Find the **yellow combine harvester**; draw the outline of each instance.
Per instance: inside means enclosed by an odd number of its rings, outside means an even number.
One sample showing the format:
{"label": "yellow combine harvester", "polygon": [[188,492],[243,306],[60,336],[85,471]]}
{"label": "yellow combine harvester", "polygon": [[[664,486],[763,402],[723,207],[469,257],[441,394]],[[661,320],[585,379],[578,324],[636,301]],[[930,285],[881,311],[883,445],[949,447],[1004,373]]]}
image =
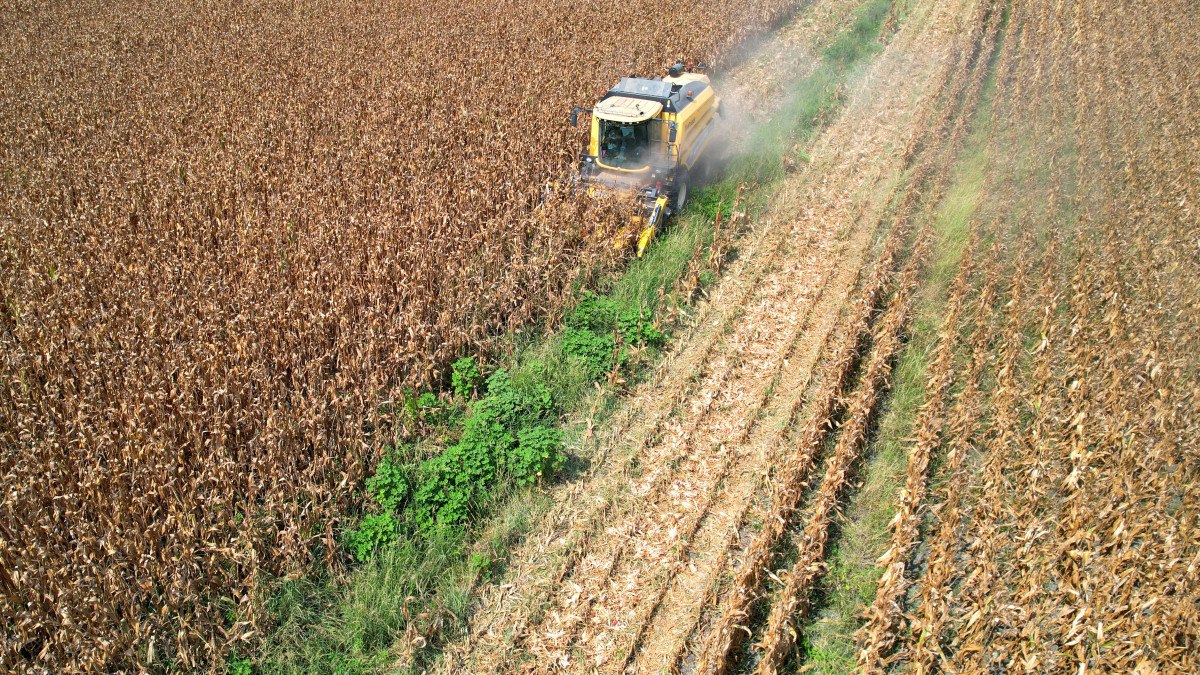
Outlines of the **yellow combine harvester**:
{"label": "yellow combine harvester", "polygon": [[670,216],[682,209],[687,200],[689,182],[704,179],[707,167],[705,152],[715,137],[721,102],[702,67],[675,63],[662,78],[626,77],[603,93],[593,109],[586,110],[576,106],[571,115],[571,125],[577,126],[580,112],[591,113],[591,132],[586,152],[582,154],[580,177],[590,193],[635,190],[644,197],[645,211],[635,219],[642,226],[637,243],[637,256],[643,254],[649,242]]}

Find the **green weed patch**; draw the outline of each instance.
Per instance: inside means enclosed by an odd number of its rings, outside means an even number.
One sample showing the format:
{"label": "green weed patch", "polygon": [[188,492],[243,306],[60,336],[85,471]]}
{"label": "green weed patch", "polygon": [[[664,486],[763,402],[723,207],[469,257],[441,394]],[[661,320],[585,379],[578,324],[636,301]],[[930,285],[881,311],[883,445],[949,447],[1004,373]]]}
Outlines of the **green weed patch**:
{"label": "green weed patch", "polygon": [[665,335],[654,325],[652,312],[643,306],[625,306],[613,299],[585,290],[573,311],[568,314],[562,336],[563,349],[572,362],[584,369],[593,380],[598,380],[605,374],[628,366],[631,350],[647,347],[658,348],[665,342]]}
{"label": "green weed patch", "polygon": [[[379,512],[365,515],[357,526],[345,532],[344,544],[355,560],[363,561],[401,536],[427,536],[440,529],[460,533],[473,518],[481,515],[491,493],[499,484],[529,485],[552,477],[562,467],[565,457],[561,433],[554,427],[556,409],[550,392],[539,384],[517,388],[507,370],[499,369],[487,379],[485,396],[467,404],[468,411],[457,431],[459,441],[412,466],[390,456],[380,461],[373,476],[366,481],[367,494]],[[464,395],[478,387],[479,372],[473,358],[457,361],[451,383],[457,393]]]}

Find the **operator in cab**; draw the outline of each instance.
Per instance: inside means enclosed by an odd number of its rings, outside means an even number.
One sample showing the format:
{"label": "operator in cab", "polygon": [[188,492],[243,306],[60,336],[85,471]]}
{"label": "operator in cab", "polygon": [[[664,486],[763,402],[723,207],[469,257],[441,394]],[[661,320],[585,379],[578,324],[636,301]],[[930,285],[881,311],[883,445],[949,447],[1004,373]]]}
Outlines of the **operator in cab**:
{"label": "operator in cab", "polygon": [[608,123],[604,135],[604,139],[601,150],[601,157],[605,164],[623,168],[641,167],[645,164],[644,157],[646,150],[646,139],[639,137],[645,135],[637,133],[638,127],[631,125]]}

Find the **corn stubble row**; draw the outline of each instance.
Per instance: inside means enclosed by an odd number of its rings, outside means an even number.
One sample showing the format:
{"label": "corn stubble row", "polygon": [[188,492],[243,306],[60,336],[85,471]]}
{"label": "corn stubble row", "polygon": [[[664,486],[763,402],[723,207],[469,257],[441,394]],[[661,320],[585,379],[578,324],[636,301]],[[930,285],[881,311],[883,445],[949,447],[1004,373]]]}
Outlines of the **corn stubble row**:
{"label": "corn stubble row", "polygon": [[[769,599],[771,609],[753,650],[757,656],[756,673],[773,673],[782,670],[799,637],[795,624],[807,618],[816,584],[823,574],[830,527],[850,482],[882,393],[887,389],[892,361],[902,342],[913,296],[929,252],[931,232],[925,224],[948,183],[948,170],[966,129],[964,120],[979,95],[975,77],[960,85],[953,79],[959,68],[968,73],[977,60],[984,31],[996,24],[988,11],[977,11],[973,29],[966,32],[957,51],[960,58],[947,64],[916,115],[927,122],[913,125],[919,134],[910,139],[902,160],[914,165],[906,185],[896,198],[888,242],[845,327],[838,349],[828,362],[827,381],[813,399],[809,421],[799,433],[800,445],[781,469],[768,520],[749,546],[731,592],[726,596],[699,660],[697,673],[722,673],[734,668],[742,639],[750,634],[752,604],[765,596],[761,589],[789,523],[798,511],[816,457],[831,432],[838,433],[796,543],[796,561],[790,570],[780,573],[783,588]],[[901,255],[914,227],[920,224],[915,243],[901,269]],[[866,356],[854,390],[847,392],[857,366]],[[844,420],[833,430],[833,421],[840,413]],[[918,136],[934,129],[929,139]],[[861,353],[869,343],[869,355]]]}
{"label": "corn stubble row", "polygon": [[958,322],[962,314],[968,278],[973,269],[970,261],[976,242],[973,235],[966,249],[966,257],[953,282],[946,313],[931,363],[926,385],[929,398],[921,407],[914,442],[910,449],[905,484],[900,496],[898,512],[891,522],[892,538],[890,546],[876,562],[885,570],[878,583],[877,593],[872,605],[867,611],[867,621],[862,630],[866,641],[858,656],[859,663],[870,666],[877,663],[880,655],[891,647],[892,637],[890,629],[896,620],[900,609],[899,603],[907,587],[905,573],[907,556],[919,537],[920,511],[924,502],[927,487],[925,478],[932,452],[941,442],[940,428],[945,414],[946,393],[954,381],[953,371]]}
{"label": "corn stubble row", "polygon": [[870,320],[890,274],[901,237],[891,237],[887,249],[864,287],[864,291],[851,310],[850,316],[839,330],[838,348],[829,361],[827,378],[813,399],[813,414],[798,435],[797,452],[789,454],[787,463],[780,469],[779,486],[773,496],[764,527],[748,546],[732,589],[721,604],[719,614],[698,658],[697,672],[708,674],[723,673],[729,667],[732,655],[745,635],[741,624],[747,620],[750,608],[767,573],[774,542],[784,534],[789,518],[799,505],[801,491],[826,432],[829,418],[836,410],[843,389],[858,361],[858,351],[869,333]]}
{"label": "corn stubble row", "polygon": [[[1014,2],[999,63],[989,153],[995,159],[1015,150],[1015,160],[995,160],[987,198],[996,220],[987,228],[996,240],[980,260],[971,311],[962,314],[959,338],[942,331],[941,342],[964,341],[958,357],[962,382],[940,403],[937,383],[929,389],[948,416],[921,416],[910,458],[909,481],[934,501],[928,507],[926,564],[891,560],[860,638],[860,669],[911,672],[1195,672],[1200,666],[1200,566],[1197,398],[1200,394],[1200,363],[1196,361],[1200,308],[1195,282],[1200,265],[1194,230],[1200,193],[1200,154],[1195,145],[1199,93],[1194,76],[1200,11],[1185,2],[1064,3]],[[912,546],[914,510],[903,502],[892,545]],[[925,451],[941,453],[937,489],[927,489]],[[896,586],[916,585],[906,598]],[[1169,25],[1150,18],[1172,16]]]}
{"label": "corn stubble row", "polygon": [[[843,420],[798,544],[797,557],[778,597],[774,598],[760,646],[763,651],[755,672],[765,675],[781,672],[799,637],[795,623],[809,619],[812,595],[825,571],[824,561],[832,525],[845,492],[849,489],[881,397],[889,385],[892,361],[900,351],[913,300],[931,247],[933,208],[939,203],[949,183],[949,170],[967,129],[967,123],[978,102],[991,45],[999,23],[1000,7],[983,3],[965,40],[967,47],[961,50],[958,64],[948,82],[952,84],[940,106],[930,141],[919,147],[908,200],[902,203],[901,215],[921,224],[915,245],[895,283],[895,289],[874,331],[871,353],[856,388],[847,401]],[[914,208],[919,194],[924,212],[906,216],[906,210]]]}
{"label": "corn stubble row", "polygon": [[450,358],[486,348],[502,330],[554,314],[574,281],[615,263],[612,242],[629,223],[625,206],[579,202],[562,187],[581,136],[564,124],[565,112],[623,73],[652,73],[677,55],[719,62],[744,36],[783,15],[788,1],[713,2],[665,11],[661,3],[442,3],[434,13],[408,1],[364,5],[332,1],[228,7],[197,3],[24,3],[0,19],[8,39],[0,49],[0,353],[0,471],[5,485],[0,510],[1,669],[52,670],[173,662],[192,668],[221,661],[231,644],[254,640],[261,630],[258,580],[300,570],[321,552],[332,561],[338,524],[390,423],[385,403],[403,386],[429,383]]}

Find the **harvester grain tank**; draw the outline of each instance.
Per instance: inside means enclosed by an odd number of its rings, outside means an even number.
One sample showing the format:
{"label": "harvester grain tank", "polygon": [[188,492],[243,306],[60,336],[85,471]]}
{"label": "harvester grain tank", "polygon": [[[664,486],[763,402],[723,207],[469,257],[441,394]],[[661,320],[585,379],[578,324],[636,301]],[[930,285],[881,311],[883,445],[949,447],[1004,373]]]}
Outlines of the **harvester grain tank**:
{"label": "harvester grain tank", "polygon": [[592,114],[588,145],[581,155],[580,178],[591,194],[629,190],[636,191],[642,197],[643,209],[636,219],[641,227],[637,243],[637,255],[641,256],[651,240],[671,215],[680,211],[687,201],[689,186],[705,177],[709,158],[706,154],[715,138],[720,117],[720,102],[703,67],[675,63],[664,76],[652,78],[625,77],[603,93],[593,108],[588,111],[576,106],[571,114],[571,124],[577,126],[580,112]]}

